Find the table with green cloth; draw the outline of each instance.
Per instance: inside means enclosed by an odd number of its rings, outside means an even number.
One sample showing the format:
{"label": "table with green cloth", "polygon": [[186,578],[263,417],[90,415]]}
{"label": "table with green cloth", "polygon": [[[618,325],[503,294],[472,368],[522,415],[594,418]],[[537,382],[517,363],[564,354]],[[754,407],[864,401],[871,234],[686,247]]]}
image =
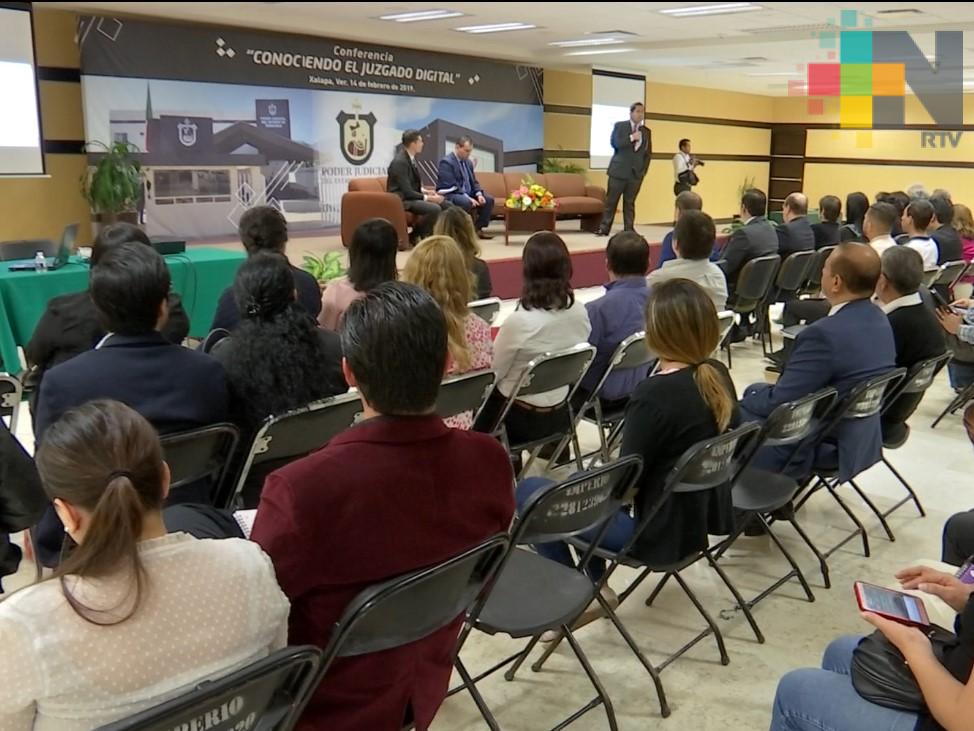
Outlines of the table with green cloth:
{"label": "table with green cloth", "polygon": [[[42,272],[8,270],[11,264],[23,262],[0,262],[0,355],[3,371],[15,374],[22,370],[17,348],[26,346],[49,301],[55,297],[87,289],[89,282],[89,265],[77,257],[72,257],[69,263],[57,270]],[[190,319],[190,336],[203,338],[209,331],[220,295],[233,281],[237,270],[245,259],[243,252],[204,247],[191,247],[183,253],[164,256],[172,277],[172,289],[181,296],[183,306]]]}

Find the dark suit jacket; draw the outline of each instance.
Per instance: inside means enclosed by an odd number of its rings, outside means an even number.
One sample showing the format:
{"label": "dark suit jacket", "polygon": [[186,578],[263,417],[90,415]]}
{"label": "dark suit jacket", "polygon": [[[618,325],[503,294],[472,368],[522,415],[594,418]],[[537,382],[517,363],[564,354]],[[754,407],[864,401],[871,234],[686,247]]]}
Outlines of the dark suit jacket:
{"label": "dark suit jacket", "polygon": [[[920,362],[943,354],[946,348],[943,333],[932,309],[922,303],[899,307],[887,315],[893,333],[896,355],[896,367],[903,367],[909,369]],[[882,425],[884,440],[896,442],[903,438],[906,433],[905,424],[918,406],[924,394],[904,394],[891,404],[882,419]]]}
{"label": "dark suit jacket", "polygon": [[[477,432],[448,429],[437,416],[419,417],[376,417],[347,430],[319,451],[271,474],[266,481],[251,537],[271,556],[280,586],[291,601],[289,643],[325,646],[342,611],[358,592],[375,583],[445,560],[508,528],[514,511],[513,480],[509,459],[497,441]],[[408,646],[374,654],[337,660],[309,704],[297,726],[300,731],[346,731],[399,729],[410,706],[419,728],[426,728],[447,693],[459,621]]]}
{"label": "dark suit jacket", "polygon": [[[315,278],[308,272],[297,267],[291,266],[292,272],[297,293],[297,303],[316,320],[322,308],[322,292]],[[226,288],[220,296],[212,324],[210,330],[220,328],[232,331],[240,321],[240,315],[231,286]]]}
{"label": "dark suit jacket", "polygon": [[[741,403],[745,418],[765,420],[778,405],[801,398],[827,386],[835,387],[842,399],[860,382],[894,369],[896,357],[893,335],[886,315],[868,299],[848,303],[835,314],[819,320],[803,329],[796,338],[794,348],[776,385],[759,384],[748,388]],[[848,420],[840,425],[837,432],[839,478],[847,480],[880,460],[882,445],[879,415],[868,419]],[[814,456],[810,449],[800,447],[786,472],[797,478],[807,475],[813,461],[835,460],[834,450],[822,450]],[[762,450],[756,462],[760,468],[780,471],[791,452],[791,447]]]}
{"label": "dark suit jacket", "polygon": [[410,160],[409,156],[405,149],[401,149],[394,157],[388,168],[387,191],[395,194],[405,201],[415,200],[420,201],[424,200],[419,172]]}
{"label": "dark suit jacket", "polygon": [[957,230],[950,225],[944,225],[939,228],[930,235],[936,242],[938,246],[938,264],[942,264],[954,261],[960,261],[964,259],[963,252],[963,245]]}
{"label": "dark suit jacket", "polygon": [[645,175],[651,159],[652,151],[652,144],[651,131],[645,126],[640,127],[642,135],[642,143],[638,151],[634,151],[633,144],[629,137],[632,132],[631,120],[625,120],[615,124],[611,139],[612,146],[615,151],[608,166],[607,171],[608,176],[627,180],[632,179],[641,180]]}
{"label": "dark suit jacket", "polygon": [[807,218],[803,216],[795,219],[776,228],[779,246],[778,251],[783,260],[791,254],[801,251],[812,251],[815,247],[815,235]]}
{"label": "dark suit jacket", "polygon": [[[438,162],[438,175],[436,189],[438,193],[445,196],[459,194],[466,194],[475,199],[483,190],[476,178],[473,166],[469,160],[460,160],[455,153],[451,153]],[[466,180],[469,185],[469,190],[464,191],[465,178],[462,170],[466,168]]]}
{"label": "dark suit jacket", "polygon": [[764,216],[754,218],[733,233],[730,240],[724,248],[722,254],[727,263],[725,271],[729,290],[735,290],[738,276],[745,264],[752,259],[767,255],[778,253],[778,239],[774,228]]}
{"label": "dark suit jacket", "polygon": [[828,246],[837,245],[840,241],[840,225],[836,222],[818,222],[810,225],[815,238],[815,250]]}
{"label": "dark suit jacket", "polygon": [[[0,533],[15,533],[31,527],[37,522],[48,504],[34,461],[27,453],[17,439],[12,435],[4,422],[0,419]],[[0,536],[0,575],[4,575],[3,549],[5,542]]]}

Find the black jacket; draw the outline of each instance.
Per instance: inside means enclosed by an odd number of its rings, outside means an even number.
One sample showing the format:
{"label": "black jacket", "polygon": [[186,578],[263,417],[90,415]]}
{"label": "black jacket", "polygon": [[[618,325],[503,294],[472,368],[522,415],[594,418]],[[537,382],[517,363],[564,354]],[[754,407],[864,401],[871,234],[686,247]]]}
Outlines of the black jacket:
{"label": "black jacket", "polygon": [[931,234],[931,238],[935,240],[938,246],[938,264],[963,260],[963,245],[957,230],[950,225],[943,225]]}
{"label": "black jacket", "polygon": [[402,149],[394,157],[388,168],[387,187],[387,192],[396,194],[404,201],[420,201],[424,200],[421,181],[418,169],[411,161],[406,150]]}
{"label": "black jacket", "polygon": [[815,238],[815,250],[828,246],[837,245],[840,241],[840,225],[836,222],[822,222],[811,224],[811,228]]}
{"label": "black jacket", "polygon": [[0,533],[15,533],[31,527],[39,520],[48,503],[34,462],[16,438],[12,435],[4,422],[0,419]]}
{"label": "black jacket", "polygon": [[778,239],[774,228],[764,216],[754,218],[733,233],[730,240],[723,250],[721,255],[727,262],[725,272],[729,289],[735,289],[740,271],[747,262],[759,257],[778,253]]}
{"label": "black jacket", "polygon": [[802,216],[783,224],[776,229],[779,245],[779,253],[783,261],[787,256],[800,251],[812,251],[815,247],[815,235],[806,217]]}
{"label": "black jacket", "polygon": [[[297,303],[316,320],[322,308],[322,294],[318,283],[310,273],[297,267],[291,266],[292,273],[297,293]],[[225,289],[219,298],[216,311],[210,329],[224,329],[231,331],[236,327],[240,319],[240,314],[233,293],[233,286]]]}
{"label": "black jacket", "polygon": [[642,143],[638,151],[633,149],[633,143],[629,138],[632,133],[632,127],[629,119],[615,124],[611,139],[611,145],[615,151],[609,163],[607,170],[607,175],[615,178],[641,180],[646,174],[652,155],[652,139],[651,132],[645,125],[639,128],[642,134]]}

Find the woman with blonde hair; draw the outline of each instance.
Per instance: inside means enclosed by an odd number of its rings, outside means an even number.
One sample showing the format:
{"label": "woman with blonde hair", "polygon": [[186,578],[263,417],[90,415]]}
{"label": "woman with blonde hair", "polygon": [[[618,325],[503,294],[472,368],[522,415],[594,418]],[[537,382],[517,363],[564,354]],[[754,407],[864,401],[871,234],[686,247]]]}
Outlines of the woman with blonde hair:
{"label": "woman with blonde hair", "polygon": [[440,214],[434,227],[434,235],[447,236],[454,240],[463,254],[468,268],[475,277],[475,299],[482,299],[492,296],[492,284],[488,266],[480,257],[481,251],[477,241],[477,236],[471,216],[459,206],[452,206]]}
{"label": "woman with blonde hair", "polygon": [[[646,340],[650,349],[660,357],[656,371],[636,387],[627,407],[620,455],[640,455],[644,463],[633,505],[616,513],[600,544],[610,550],[620,550],[632,537],[634,531],[660,498],[668,473],[688,448],[700,441],[717,436],[740,422],[735,387],[724,365],[710,358],[718,344],[720,335],[716,309],[710,297],[698,284],[686,279],[672,279],[653,287],[646,304]],[[733,529],[733,510],[729,485],[714,491],[673,494],[658,510],[631,550],[632,555],[650,565],[670,565],[708,546],[708,534],[725,535]],[[556,543],[536,547],[545,556],[572,565],[566,544]],[[531,477],[517,486],[519,506],[546,481]],[[604,562],[589,563],[590,572],[596,580],[604,570]]]}
{"label": "woman with blonde hair", "polygon": [[[402,280],[417,285],[428,291],[440,307],[446,317],[450,362],[448,373],[453,375],[491,367],[493,358],[493,344],[488,323],[470,311],[467,305],[473,288],[473,276],[468,269],[463,253],[454,240],[447,236],[435,235],[422,240],[411,253],[403,271]],[[447,425],[456,428],[471,429],[474,416],[469,412],[446,420]]]}

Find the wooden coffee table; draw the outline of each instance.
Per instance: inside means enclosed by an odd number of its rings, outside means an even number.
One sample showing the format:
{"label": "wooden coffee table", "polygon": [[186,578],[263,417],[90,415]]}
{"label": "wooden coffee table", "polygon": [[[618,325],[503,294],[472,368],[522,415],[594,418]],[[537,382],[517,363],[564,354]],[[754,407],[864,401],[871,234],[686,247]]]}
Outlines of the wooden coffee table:
{"label": "wooden coffee table", "polygon": [[504,228],[505,246],[509,245],[509,235],[511,231],[522,232],[534,232],[544,230],[555,231],[556,208],[539,209],[532,211],[514,209],[504,206]]}

